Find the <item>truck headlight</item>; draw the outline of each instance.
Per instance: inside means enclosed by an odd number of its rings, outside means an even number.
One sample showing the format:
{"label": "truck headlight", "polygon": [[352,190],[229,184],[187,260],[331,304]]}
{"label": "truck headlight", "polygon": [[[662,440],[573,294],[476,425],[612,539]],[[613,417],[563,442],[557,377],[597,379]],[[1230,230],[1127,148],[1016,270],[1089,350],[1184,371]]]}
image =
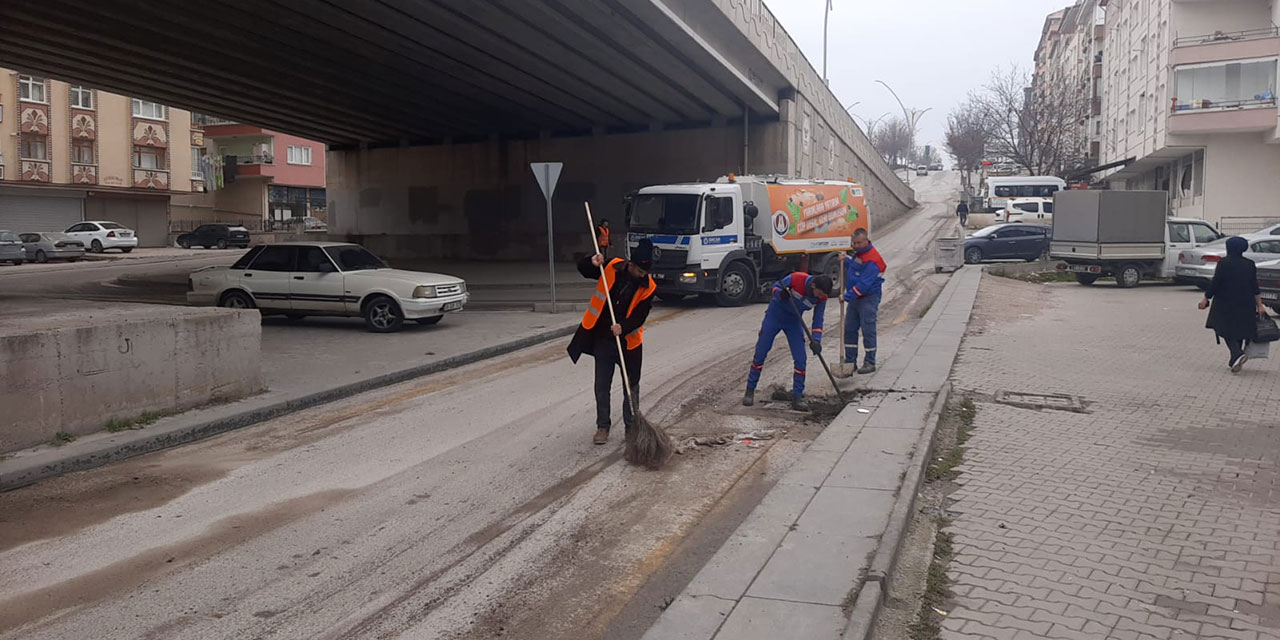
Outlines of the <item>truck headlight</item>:
{"label": "truck headlight", "polygon": [[437,297],[437,291],[435,285],[422,285],[415,288],[413,292],[413,298],[433,298]]}
{"label": "truck headlight", "polygon": [[680,275],[679,280],[680,283],[689,284],[696,283],[697,279],[697,272],[685,272]]}

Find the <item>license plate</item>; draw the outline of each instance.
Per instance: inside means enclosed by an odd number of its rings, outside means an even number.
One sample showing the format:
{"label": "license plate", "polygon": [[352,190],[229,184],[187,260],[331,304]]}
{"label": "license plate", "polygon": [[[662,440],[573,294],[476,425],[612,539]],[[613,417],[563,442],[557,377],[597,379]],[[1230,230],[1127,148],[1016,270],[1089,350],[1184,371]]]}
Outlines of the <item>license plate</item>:
{"label": "license plate", "polygon": [[442,311],[447,312],[461,310],[463,306],[463,303],[459,301],[447,303],[442,307]]}
{"label": "license plate", "polygon": [[1273,300],[1280,300],[1280,293],[1272,292],[1261,292],[1260,296],[1262,299]]}
{"label": "license plate", "polygon": [[652,275],[653,279],[658,280],[665,280],[666,278],[664,274],[658,273],[654,273],[650,275]]}
{"label": "license plate", "polygon": [[1101,271],[1100,267],[1087,265],[1069,265],[1067,268],[1068,271],[1077,272],[1094,273],[1098,273]]}

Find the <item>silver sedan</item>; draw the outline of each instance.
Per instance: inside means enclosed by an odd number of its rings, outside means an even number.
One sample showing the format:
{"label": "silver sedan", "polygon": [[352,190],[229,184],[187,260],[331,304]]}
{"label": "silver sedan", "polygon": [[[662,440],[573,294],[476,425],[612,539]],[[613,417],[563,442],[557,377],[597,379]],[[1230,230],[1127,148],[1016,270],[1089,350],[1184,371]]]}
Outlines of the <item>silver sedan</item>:
{"label": "silver sedan", "polygon": [[26,259],[40,263],[56,260],[76,261],[85,256],[85,245],[80,241],[60,232],[42,232],[38,233],[22,233],[20,236],[24,247]]}
{"label": "silver sedan", "polygon": [[[1227,255],[1225,238],[1196,248],[1183,250],[1179,254],[1174,276],[1181,281],[1188,281],[1203,289],[1211,282],[1218,263]],[[1249,243],[1249,248],[1243,256],[1257,262],[1280,259],[1280,235],[1272,235],[1269,231],[1243,236]]]}

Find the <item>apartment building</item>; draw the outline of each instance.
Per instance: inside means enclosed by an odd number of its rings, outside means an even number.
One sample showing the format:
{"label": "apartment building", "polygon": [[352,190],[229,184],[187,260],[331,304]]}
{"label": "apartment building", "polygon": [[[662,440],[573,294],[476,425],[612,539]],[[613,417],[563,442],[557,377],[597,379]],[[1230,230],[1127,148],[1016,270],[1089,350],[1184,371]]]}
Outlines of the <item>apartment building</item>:
{"label": "apartment building", "polygon": [[1105,14],[1106,37],[1102,66],[1102,163],[1124,164],[1105,177],[1114,188],[1167,190],[1173,215],[1202,218],[1219,223],[1228,217],[1238,220],[1231,228],[1245,229],[1280,216],[1275,204],[1280,198],[1280,122],[1277,111],[1277,61],[1280,57],[1280,0],[1101,0],[1100,5]]}
{"label": "apartment building", "polygon": [[61,231],[81,220],[112,220],[136,230],[141,247],[167,245],[170,197],[202,189],[201,181],[193,178],[192,131],[190,113],[143,99],[119,95],[16,70],[0,69],[0,228],[15,231]]}
{"label": "apartment building", "polygon": [[1078,92],[1088,104],[1084,118],[1079,124],[1079,138],[1087,147],[1087,163],[1094,166],[1100,163],[1103,131],[1101,97],[1103,89],[1102,71],[1106,36],[1105,13],[1100,5],[1105,0],[1081,0],[1074,5],[1050,14],[1046,19],[1035,55],[1035,84],[1054,85]]}
{"label": "apartment building", "polygon": [[204,193],[175,199],[173,214],[176,228],[189,227],[206,222],[230,222],[244,225],[254,230],[278,228],[292,218],[312,217],[327,220],[327,204],[325,186],[325,144],[245,124],[196,113],[193,123],[201,129],[202,139],[192,158],[203,178]]}

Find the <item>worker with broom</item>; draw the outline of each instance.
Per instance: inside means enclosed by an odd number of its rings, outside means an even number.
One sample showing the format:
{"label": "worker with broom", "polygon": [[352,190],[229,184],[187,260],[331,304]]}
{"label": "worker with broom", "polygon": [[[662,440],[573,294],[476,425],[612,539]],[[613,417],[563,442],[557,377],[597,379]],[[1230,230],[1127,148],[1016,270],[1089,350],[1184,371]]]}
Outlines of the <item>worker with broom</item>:
{"label": "worker with broom", "polygon": [[[607,443],[611,424],[610,393],[614,374],[619,358],[615,342],[620,336],[625,348],[623,358],[632,389],[624,389],[623,419],[628,435],[635,427],[634,403],[626,396],[638,394],[642,360],[643,325],[649,314],[657,285],[647,273],[652,266],[653,244],[649,239],[642,239],[632,251],[629,261],[617,257],[608,261],[600,252],[586,257],[577,264],[583,277],[597,281],[597,289],[568,348],[569,355],[575,364],[584,352],[595,358],[596,433],[592,441],[599,446]],[[613,301],[612,317],[606,307],[606,299]],[[616,319],[616,324],[610,322],[611,317]]]}
{"label": "worker with broom", "polygon": [[742,403],[746,406],[754,405],[754,393],[762,373],[763,364],[779,331],[785,332],[794,362],[792,409],[806,413],[811,408],[803,396],[805,385],[805,369],[807,364],[804,312],[813,309],[813,327],[809,345],[815,355],[820,354],[826,301],[833,291],[833,280],[827,275],[813,275],[796,271],[773,285],[771,299],[761,327],[747,381],[747,387]]}

